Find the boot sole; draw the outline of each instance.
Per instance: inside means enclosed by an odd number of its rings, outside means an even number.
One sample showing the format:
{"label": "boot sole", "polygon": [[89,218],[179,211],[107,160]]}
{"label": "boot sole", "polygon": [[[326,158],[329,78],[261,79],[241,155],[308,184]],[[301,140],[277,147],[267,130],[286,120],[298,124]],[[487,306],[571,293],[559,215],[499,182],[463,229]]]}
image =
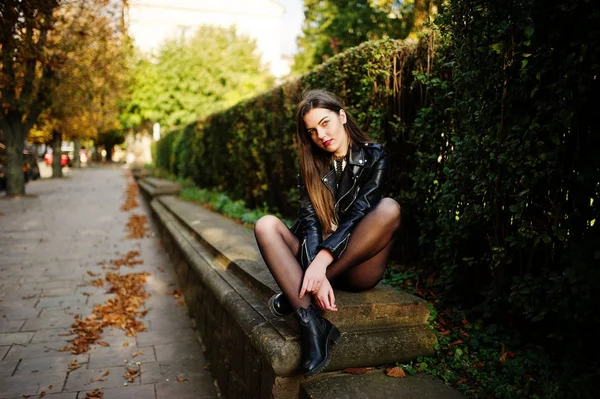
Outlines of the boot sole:
{"label": "boot sole", "polygon": [[331,354],[330,352],[332,347],[340,341],[341,335],[338,329],[334,325],[328,335],[326,350],[327,351],[325,360],[318,366],[314,369],[309,372],[304,374],[304,378],[309,378],[321,372],[329,363],[331,358]]}
{"label": "boot sole", "polygon": [[272,314],[277,317],[283,318],[291,315],[291,313],[283,314],[279,312],[276,311],[274,304],[275,296],[271,296],[271,297],[268,302],[268,307]]}

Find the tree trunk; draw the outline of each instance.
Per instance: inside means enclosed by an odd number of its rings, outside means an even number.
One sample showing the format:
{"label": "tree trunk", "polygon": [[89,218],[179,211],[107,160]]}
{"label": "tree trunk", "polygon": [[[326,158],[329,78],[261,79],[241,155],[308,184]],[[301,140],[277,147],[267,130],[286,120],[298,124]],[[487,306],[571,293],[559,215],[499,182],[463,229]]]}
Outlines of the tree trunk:
{"label": "tree trunk", "polygon": [[62,134],[54,129],[53,134],[52,145],[53,149],[52,178],[59,178],[63,177],[62,170],[61,160],[62,154],[61,148],[62,140]]}
{"label": "tree trunk", "polygon": [[74,151],[72,165],[73,168],[80,168],[81,166],[80,159],[81,141],[79,138],[75,138],[74,141]]}
{"label": "tree trunk", "polygon": [[6,170],[7,182],[6,192],[7,196],[16,196],[25,194],[25,182],[23,169],[24,161],[23,153],[25,138],[28,130],[22,122],[22,114],[14,112],[10,112],[7,116],[0,120],[0,125],[4,133],[6,144]]}

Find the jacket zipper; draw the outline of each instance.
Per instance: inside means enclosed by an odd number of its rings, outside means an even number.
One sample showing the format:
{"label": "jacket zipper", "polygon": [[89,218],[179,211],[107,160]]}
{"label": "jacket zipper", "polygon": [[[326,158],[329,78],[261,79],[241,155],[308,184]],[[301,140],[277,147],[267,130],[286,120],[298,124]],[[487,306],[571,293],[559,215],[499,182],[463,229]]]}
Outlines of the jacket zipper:
{"label": "jacket zipper", "polygon": [[[335,213],[337,216],[339,205],[342,199],[350,193],[354,188],[358,179],[358,176],[354,176],[357,177],[354,179],[352,187],[337,201],[334,208],[335,209]],[[348,209],[347,207],[346,209]]]}
{"label": "jacket zipper", "polygon": [[352,205],[356,200],[357,199],[360,188],[361,187],[357,187],[356,191],[356,195],[352,201],[350,203],[344,210],[345,213]]}

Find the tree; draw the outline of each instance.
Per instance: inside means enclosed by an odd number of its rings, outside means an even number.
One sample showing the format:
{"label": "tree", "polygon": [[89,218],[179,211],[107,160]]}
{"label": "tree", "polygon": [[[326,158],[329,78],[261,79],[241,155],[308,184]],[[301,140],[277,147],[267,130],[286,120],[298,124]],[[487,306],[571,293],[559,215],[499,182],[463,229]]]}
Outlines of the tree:
{"label": "tree", "polygon": [[48,51],[51,46],[48,37],[56,22],[54,14],[60,3],[58,0],[34,0],[28,1],[6,0],[0,3],[1,24],[0,29],[1,62],[0,79],[0,127],[3,131],[6,140],[7,168],[7,195],[15,195],[24,194],[24,177],[22,172],[24,141],[28,133],[40,114],[47,107],[49,86],[57,67],[61,61],[59,56]]}
{"label": "tree", "polygon": [[305,18],[303,30],[303,35],[298,38],[299,53],[295,57],[295,62],[292,69],[292,73],[304,73],[312,67],[325,61],[330,57],[365,41],[386,38],[402,39],[421,28],[429,16],[436,13],[436,0],[304,0],[304,6]]}
{"label": "tree", "polygon": [[[0,3],[0,12],[2,16],[0,43],[2,51],[0,77],[0,127],[5,135],[7,150],[7,195],[21,195],[25,193],[22,169],[24,141],[41,114],[46,112],[44,120],[38,126],[38,130],[50,126],[57,129],[76,119],[82,120],[83,115],[89,115],[89,106],[83,114],[81,110],[92,104],[104,106],[103,100],[94,94],[94,90],[107,84],[101,81],[102,71],[93,72],[102,57],[110,59],[103,44],[115,36],[106,36],[111,30],[106,28],[113,19],[117,21],[114,3],[108,0],[7,0]],[[86,67],[84,59],[93,55]]]}
{"label": "tree", "polygon": [[132,72],[131,97],[125,112],[122,116],[122,123],[125,128],[134,128],[139,126],[145,121],[157,122],[168,127],[190,123],[201,117],[234,104],[270,87],[274,81],[261,64],[254,42],[245,36],[237,34],[235,30],[209,26],[202,26],[190,37],[183,36],[168,40],[162,45],[155,56],[138,55],[138,60]]}

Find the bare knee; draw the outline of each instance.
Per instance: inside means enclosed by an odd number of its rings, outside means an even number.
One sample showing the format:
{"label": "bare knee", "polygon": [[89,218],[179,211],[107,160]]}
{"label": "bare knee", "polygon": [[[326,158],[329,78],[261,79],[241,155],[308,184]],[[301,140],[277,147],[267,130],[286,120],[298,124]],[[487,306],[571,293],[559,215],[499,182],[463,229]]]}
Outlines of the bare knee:
{"label": "bare knee", "polygon": [[278,218],[272,215],[265,215],[258,219],[254,227],[254,232],[256,237],[262,236],[266,234],[273,233],[277,231],[277,226],[280,221]]}
{"label": "bare knee", "polygon": [[383,219],[389,222],[392,226],[394,230],[398,229],[401,223],[401,207],[398,202],[391,198],[387,197],[380,200],[376,207],[377,212],[381,214]]}

